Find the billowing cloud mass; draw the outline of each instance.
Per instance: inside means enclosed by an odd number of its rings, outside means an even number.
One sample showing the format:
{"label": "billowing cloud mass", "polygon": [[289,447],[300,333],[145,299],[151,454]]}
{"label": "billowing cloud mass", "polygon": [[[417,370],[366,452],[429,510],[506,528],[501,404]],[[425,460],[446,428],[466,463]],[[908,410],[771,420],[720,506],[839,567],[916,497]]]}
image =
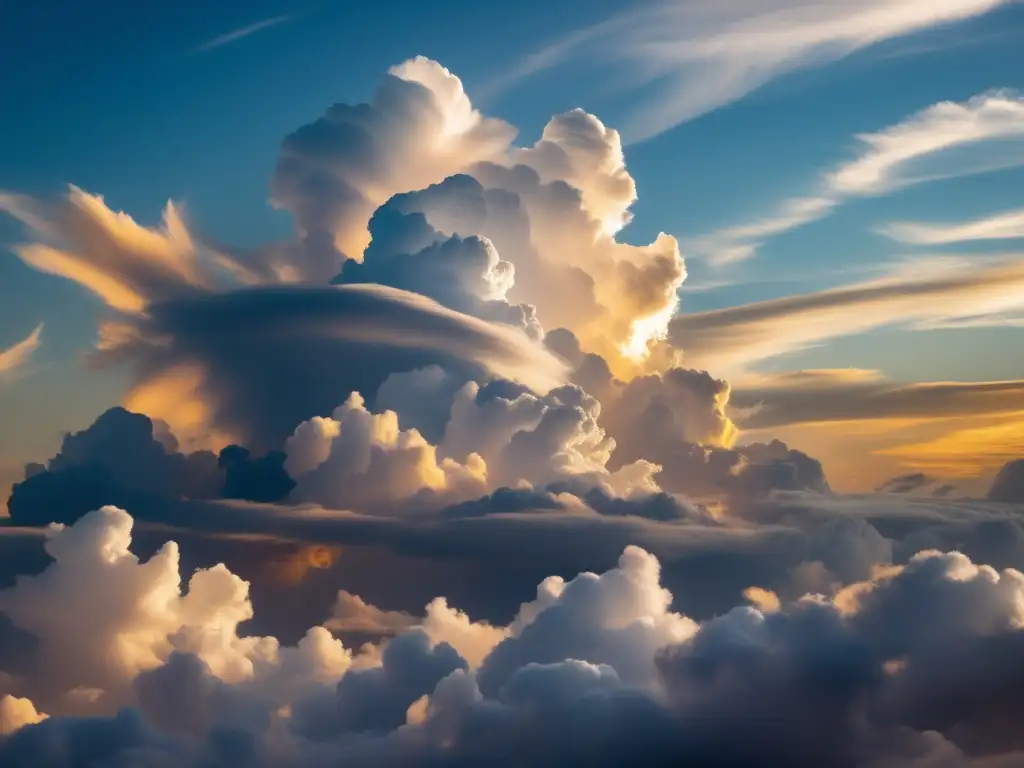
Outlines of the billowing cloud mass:
{"label": "billowing cloud mass", "polygon": [[[673,610],[658,558],[638,547],[628,547],[605,573],[546,578],[504,626],[476,621],[437,599],[421,618],[379,610],[347,593],[340,594],[334,615],[290,647],[271,637],[245,637],[238,625],[252,615],[247,583],[222,566],[194,572],[184,593],[173,542],[144,562],[131,555],[132,518],[109,506],[49,535],[47,548],[54,561],[41,573],[0,592],[0,606],[16,625],[38,636],[39,677],[19,683],[30,695],[3,697],[7,736],[0,736],[0,757],[7,766],[39,765],[61,743],[60,765],[140,763],[183,766],[371,764],[618,765],[640,754],[646,764],[970,766],[982,759],[1013,761],[1024,745],[1014,724],[1022,714],[1014,694],[1024,635],[1024,574],[977,564],[963,554],[928,551],[858,577],[828,595],[788,597],[765,589],[748,589],[749,604],[700,623]],[[354,652],[329,634],[331,623],[388,628],[385,639]],[[48,718],[37,713],[41,701],[52,707]]]}
{"label": "billowing cloud mass", "polygon": [[11,376],[28,362],[41,343],[40,339],[43,327],[41,323],[24,339],[5,349],[0,349],[0,379]]}
{"label": "billowing cloud mass", "polygon": [[[1014,765],[1024,754],[1020,682],[1024,669],[1024,536],[1020,460],[1005,464],[985,500],[963,498],[946,482],[958,467],[915,467],[861,497],[833,494],[821,461],[779,440],[742,431],[857,419],[1004,418],[999,464],[1019,455],[1020,381],[900,385],[869,371],[752,372],[758,361],[836,336],[888,325],[916,328],[1019,311],[1024,274],[1014,261],[919,263],[883,280],[713,312],[676,315],[685,266],[674,237],[636,246],[617,239],[638,196],[616,131],[581,109],[554,116],[533,145],[516,146],[514,128],[477,111],[454,74],[421,57],[392,69],[367,105],[337,105],[284,139],[271,183],[271,202],[294,216],[296,238],[243,252],[193,235],[182,207],[168,203],[161,225],[147,228],[76,187],[56,203],[4,194],[0,206],[25,224],[32,238],[16,252],[31,267],[76,282],[104,305],[92,365],[128,367],[136,378],[123,403],[63,440],[52,458],[27,465],[8,502],[10,520],[0,527],[0,765],[14,768],[430,766],[575,766],[672,765],[906,768]],[[998,2],[945,4],[787,5],[757,19],[771,33],[762,40],[716,5],[705,20],[723,24],[723,47],[756,42],[750,81],[918,28],[980,13]],[[878,136],[868,140],[878,157],[852,165],[840,183],[849,194],[873,194],[920,159]],[[774,34],[805,41],[792,61],[771,55]],[[792,220],[816,210],[813,200],[791,206]],[[768,221],[741,234],[750,239],[776,231]],[[693,53],[728,69],[733,57]],[[735,388],[721,375],[744,373]]]}
{"label": "billowing cloud mass", "polygon": [[988,494],[989,499],[995,501],[1017,503],[1024,503],[1024,460],[1018,459],[1009,462],[1004,465],[996,476]]}
{"label": "billowing cloud mass", "polygon": [[625,167],[619,134],[581,110],[554,117],[535,146],[514,147],[515,129],[474,109],[456,76],[422,57],[392,69],[370,105],[338,106],[285,139],[271,186],[273,202],[293,213],[299,240],[246,252],[211,245],[192,235],[179,205],[168,204],[161,227],[147,228],[108,208],[100,197],[72,188],[65,202],[46,203],[7,193],[0,205],[23,222],[37,239],[16,252],[29,266],[74,280],[98,296],[112,311],[101,327],[96,360],[102,364],[127,361],[136,367],[140,382],[125,404],[167,421],[182,441],[216,449],[235,439],[275,449],[300,421],[329,412],[355,390],[371,396],[390,375],[437,364],[466,381],[500,376],[543,392],[560,383],[560,367],[538,342],[546,328],[567,327],[618,371],[634,370],[664,332],[686,272],[675,240],[663,234],[647,247],[618,243],[614,234],[628,221],[637,190]]}

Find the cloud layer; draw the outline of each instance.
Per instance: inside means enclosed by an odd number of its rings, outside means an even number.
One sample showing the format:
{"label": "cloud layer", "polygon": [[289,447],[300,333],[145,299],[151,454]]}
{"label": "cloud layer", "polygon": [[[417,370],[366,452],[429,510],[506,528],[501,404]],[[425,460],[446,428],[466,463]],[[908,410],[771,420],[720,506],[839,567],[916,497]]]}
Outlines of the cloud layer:
{"label": "cloud layer", "polygon": [[[9,694],[2,700],[10,734],[0,738],[0,756],[10,765],[37,764],[58,741],[69,765],[84,761],[161,761],[176,765],[237,765],[240,760],[270,765],[375,764],[545,764],[615,765],[640,753],[647,764],[917,765],[967,766],[981,757],[1013,760],[1024,745],[1012,724],[1021,714],[1012,690],[1020,657],[1024,574],[978,565],[963,554],[927,551],[860,577],[829,595],[788,598],[763,589],[746,591],[752,603],[700,623],[674,611],[658,559],[640,547],[628,547],[605,573],[545,578],[505,626],[478,622],[440,600],[430,603],[422,620],[381,611],[343,592],[334,625],[353,618],[390,628],[389,639],[353,652],[318,625],[291,647],[271,637],[241,637],[238,624],[253,614],[246,583],[222,566],[195,572],[183,592],[173,542],[144,562],[131,555],[132,518],[107,506],[66,529],[52,530],[46,546],[54,561],[42,572],[0,593],[0,604],[15,624],[36,634],[46,676],[35,680],[32,693],[59,713],[43,720],[33,700]],[[104,611],[90,610],[82,594],[103,595]],[[58,599],[66,610],[40,613]]]}

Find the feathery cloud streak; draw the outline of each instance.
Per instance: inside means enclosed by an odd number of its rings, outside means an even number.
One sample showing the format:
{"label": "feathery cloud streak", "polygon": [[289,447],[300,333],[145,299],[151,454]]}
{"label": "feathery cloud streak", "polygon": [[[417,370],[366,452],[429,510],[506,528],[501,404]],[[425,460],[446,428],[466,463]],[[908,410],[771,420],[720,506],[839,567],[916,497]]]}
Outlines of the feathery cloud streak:
{"label": "feathery cloud streak", "polygon": [[965,242],[991,240],[1004,240],[1024,238],[1024,208],[995,214],[984,218],[960,222],[916,222],[904,221],[887,224],[879,229],[880,234],[902,243],[914,245],[944,245]]}
{"label": "feathery cloud streak", "polygon": [[41,322],[26,338],[6,349],[0,349],[0,377],[9,376],[25,365],[40,345],[40,339],[43,326]]}
{"label": "feathery cloud streak", "polygon": [[[883,195],[921,183],[1016,167],[1024,165],[1024,97],[1012,90],[992,90],[962,102],[938,102],[882,130],[857,136],[858,154],[824,174],[811,194],[784,200],[772,213],[751,223],[724,228],[688,241],[688,249],[721,264],[752,257],[763,239],[776,236],[827,216],[833,209],[852,198]],[[984,222],[967,230],[968,239],[983,239],[974,233],[1023,226],[1008,213],[1009,220]],[[899,226],[889,235],[908,242],[926,242],[931,233]],[[939,232],[940,237],[960,237],[964,232]]]}
{"label": "feathery cloud streak", "polygon": [[894,325],[923,329],[965,318],[982,324],[988,316],[994,324],[1002,322],[1002,316],[1020,308],[1024,299],[1024,260],[1016,259],[980,266],[956,260],[912,264],[910,268],[886,278],[701,313],[677,316],[670,324],[669,341],[686,350],[688,364],[721,372],[738,372],[759,361],[784,355],[831,339]]}
{"label": "feathery cloud streak", "polygon": [[294,17],[289,14],[272,17],[241,27],[215,37],[193,49],[192,53],[203,53],[232,43],[256,33],[289,21]]}
{"label": "feathery cloud streak", "polygon": [[860,2],[796,0],[699,0],[695,2],[663,2],[641,5],[593,26],[578,31],[522,59],[505,77],[491,86],[499,88],[573,59],[591,61],[630,72],[630,86],[649,86],[622,132],[632,143],[651,138],[672,127],[737,100],[785,73],[830,63],[876,43],[985,14],[1014,0],[867,0]]}

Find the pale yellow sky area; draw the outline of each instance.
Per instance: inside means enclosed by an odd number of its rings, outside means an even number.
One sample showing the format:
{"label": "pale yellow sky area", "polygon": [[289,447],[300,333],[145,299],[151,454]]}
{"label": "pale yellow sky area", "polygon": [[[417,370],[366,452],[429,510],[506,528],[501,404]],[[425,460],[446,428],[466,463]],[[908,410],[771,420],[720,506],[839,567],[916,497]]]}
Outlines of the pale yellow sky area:
{"label": "pale yellow sky area", "polygon": [[876,419],[823,423],[744,431],[744,443],[777,437],[821,461],[832,489],[841,492],[869,491],[897,475],[918,472],[955,484],[959,493],[980,496],[986,492],[994,475],[1003,464],[1024,454],[1024,411],[983,416],[922,419]]}

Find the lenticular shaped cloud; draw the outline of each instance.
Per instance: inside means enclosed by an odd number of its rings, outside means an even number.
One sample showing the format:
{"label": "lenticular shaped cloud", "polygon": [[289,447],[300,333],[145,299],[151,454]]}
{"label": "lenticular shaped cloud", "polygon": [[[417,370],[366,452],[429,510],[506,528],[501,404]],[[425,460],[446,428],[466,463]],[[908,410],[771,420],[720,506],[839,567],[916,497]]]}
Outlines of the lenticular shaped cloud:
{"label": "lenticular shaped cloud", "polygon": [[[391,374],[440,363],[468,378],[501,376],[544,390],[559,382],[564,372],[562,363],[519,330],[449,310],[420,295],[376,285],[323,287],[268,287],[213,294],[152,307],[150,319],[140,325],[143,340],[131,340],[123,347],[105,351],[107,357],[128,356],[139,362],[148,381],[160,380],[158,375],[184,363],[195,363],[202,373],[198,388],[213,423],[255,445],[274,447],[301,421],[332,409],[352,391],[374,392]],[[195,382],[170,379],[160,401],[177,402],[173,394],[175,386],[196,386]],[[150,413],[175,426],[174,414]]]}

